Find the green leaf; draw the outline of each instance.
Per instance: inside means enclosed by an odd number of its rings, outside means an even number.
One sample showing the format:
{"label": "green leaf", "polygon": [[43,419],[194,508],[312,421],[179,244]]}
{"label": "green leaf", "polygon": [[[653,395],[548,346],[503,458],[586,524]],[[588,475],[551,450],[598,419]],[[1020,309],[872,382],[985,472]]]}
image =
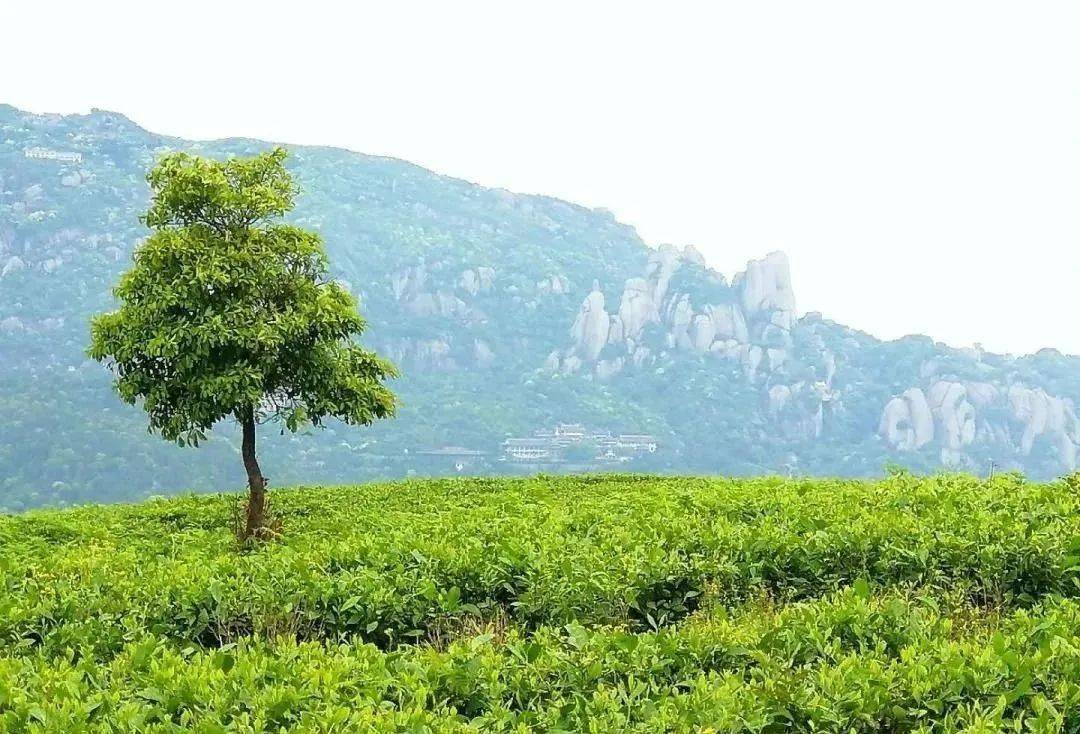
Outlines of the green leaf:
{"label": "green leaf", "polygon": [[872,595],[871,585],[865,578],[860,578],[855,580],[852,586],[853,593],[858,597],[862,599],[870,599]]}

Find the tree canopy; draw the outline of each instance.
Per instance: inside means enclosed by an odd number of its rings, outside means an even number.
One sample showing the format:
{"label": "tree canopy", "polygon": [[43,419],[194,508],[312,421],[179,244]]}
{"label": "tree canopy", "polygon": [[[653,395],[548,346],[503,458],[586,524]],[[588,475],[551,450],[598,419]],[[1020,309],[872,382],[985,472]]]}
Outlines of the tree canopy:
{"label": "tree canopy", "polygon": [[142,221],[154,231],[134,252],[134,264],[113,290],[120,308],[93,318],[89,355],[110,365],[120,397],[128,403],[140,402],[148,414],[150,429],[180,444],[198,444],[214,424],[233,415],[251,432],[254,450],[254,423],[279,419],[290,431],[334,417],[350,424],[366,424],[394,414],[396,400],[384,382],[396,374],[392,365],[354,342],[366,327],[351,293],[328,276],[328,261],[319,235],[281,221],[292,207],[298,190],[285,166],[286,151],[277,148],[259,156],[216,161],[179,153],[164,156],[148,176],[153,200]]}

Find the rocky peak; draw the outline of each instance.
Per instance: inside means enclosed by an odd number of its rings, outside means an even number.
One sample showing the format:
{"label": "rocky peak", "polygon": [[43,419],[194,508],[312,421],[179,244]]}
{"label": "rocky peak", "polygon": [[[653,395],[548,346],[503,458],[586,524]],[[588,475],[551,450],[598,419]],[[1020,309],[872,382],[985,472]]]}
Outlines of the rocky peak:
{"label": "rocky peak", "polygon": [[[548,371],[575,372],[582,367],[595,367],[594,373],[609,378],[629,365],[641,366],[666,350],[677,350],[739,361],[750,379],[755,379],[762,371],[773,372],[786,363],[792,342],[790,332],[794,325],[794,299],[787,257],[778,251],[748,264],[746,271],[738,275],[730,287],[718,276],[711,279],[711,292],[718,302],[701,302],[709,293],[680,291],[678,271],[684,264],[701,267],[705,262],[698,251],[690,246],[680,251],[668,244],[651,252],[643,275],[625,280],[617,311],[609,315],[598,281],[586,297],[569,332],[574,344],[567,351],[549,354],[546,364]],[[659,325],[663,340],[643,348],[642,343],[649,325]],[[601,352],[610,344],[615,356],[599,364]],[[568,366],[564,359],[573,357]]]}
{"label": "rocky peak", "polygon": [[686,262],[695,264],[703,268],[707,268],[708,267],[705,259],[702,253],[693,245],[686,245],[683,249],[681,255],[681,259]]}
{"label": "rocky peak", "polygon": [[791,281],[789,260],[784,252],[774,251],[761,259],[750,261],[745,271],[735,276],[732,284],[738,291],[741,306],[747,315],[753,315],[763,312],[780,311],[795,312],[795,299]]}

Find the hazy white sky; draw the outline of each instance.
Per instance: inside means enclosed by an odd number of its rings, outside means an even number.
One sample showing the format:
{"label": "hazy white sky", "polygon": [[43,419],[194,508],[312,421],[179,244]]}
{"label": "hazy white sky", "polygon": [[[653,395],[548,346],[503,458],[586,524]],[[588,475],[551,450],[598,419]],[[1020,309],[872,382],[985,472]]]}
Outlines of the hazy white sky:
{"label": "hazy white sky", "polygon": [[0,13],[0,101],[38,112],[119,111],[154,131],[195,138],[238,136],[337,146],[398,157],[486,185],[542,193],[613,211],[651,243],[693,243],[724,273],[774,248],[790,254],[800,311],[813,310],[886,338],[921,332],[959,346],[979,342],[996,351],[1025,352],[1048,346],[1080,354],[1080,2],[652,2],[302,2],[55,2],[6,0]]}

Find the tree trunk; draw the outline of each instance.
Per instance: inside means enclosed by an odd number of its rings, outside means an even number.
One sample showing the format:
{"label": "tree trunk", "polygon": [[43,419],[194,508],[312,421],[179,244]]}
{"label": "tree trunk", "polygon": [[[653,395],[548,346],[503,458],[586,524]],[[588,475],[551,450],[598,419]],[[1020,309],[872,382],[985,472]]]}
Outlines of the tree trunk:
{"label": "tree trunk", "polygon": [[247,540],[261,533],[265,526],[266,496],[265,488],[266,484],[256,457],[256,426],[253,408],[249,406],[241,411],[240,418],[243,430],[242,455],[248,478],[249,496],[247,505],[246,518],[243,539]]}

